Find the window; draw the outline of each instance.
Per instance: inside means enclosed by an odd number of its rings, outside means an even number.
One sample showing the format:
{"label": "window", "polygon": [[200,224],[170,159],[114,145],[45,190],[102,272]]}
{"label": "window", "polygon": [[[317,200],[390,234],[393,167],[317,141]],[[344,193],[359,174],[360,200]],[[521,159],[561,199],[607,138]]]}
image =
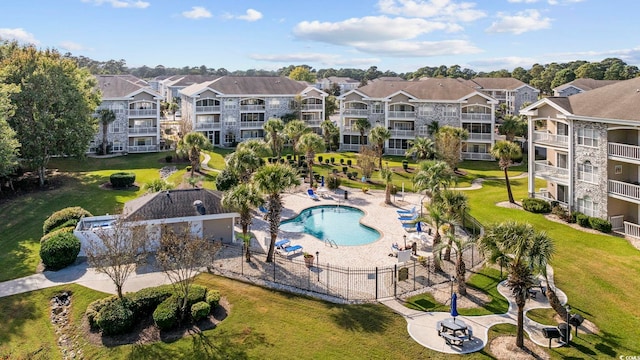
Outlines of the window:
{"label": "window", "polygon": [[235,100],[236,99],[225,99],[224,104],[224,109],[227,110],[234,110],[237,108],[237,104]]}
{"label": "window", "polygon": [[379,102],[375,102],[374,104],[373,102],[372,113],[377,114],[381,114],[384,112],[384,108],[383,104]]}
{"label": "window", "polygon": [[117,121],[113,121],[115,122],[110,123],[108,132],[113,133],[120,133],[123,131],[121,122]]}
{"label": "window", "polygon": [[442,115],[452,117],[457,116],[458,112],[457,106],[453,105],[447,105],[445,109],[444,110],[444,114]]}
{"label": "window", "polygon": [[407,139],[390,139],[389,141],[388,139],[389,145],[387,146],[391,149],[403,149],[405,150],[409,148]]}
{"label": "window", "polygon": [[597,182],[597,178],[596,174],[597,170],[597,167],[592,166],[592,164],[588,161],[586,161],[582,164],[578,164],[578,179],[587,182],[591,183],[595,183]]}
{"label": "window", "polygon": [[234,133],[226,133],[225,136],[225,143],[234,143],[236,141],[236,137]]}
{"label": "window", "polygon": [[[344,135],[343,138],[343,144],[350,145],[356,145],[360,144],[360,136],[358,135]],[[364,144],[367,144],[367,138],[365,135],[364,140]]]}
{"label": "window", "polygon": [[587,128],[579,128],[578,131],[578,144],[585,146],[592,147],[598,147],[598,140],[599,136],[597,131],[593,129]]}
{"label": "window", "polygon": [[278,99],[271,99],[269,103],[269,108],[272,109],[278,109],[280,106],[280,100]]}
{"label": "window", "polygon": [[578,211],[586,215],[591,216],[595,216],[595,205],[593,201],[590,197],[586,196],[578,199]]}
{"label": "window", "polygon": [[259,122],[264,121],[265,114],[263,113],[242,113],[241,116],[241,121],[244,122]]}
{"label": "window", "polygon": [[123,145],[120,141],[116,140],[113,143],[112,147],[112,151],[115,152],[122,152],[123,150]]}
{"label": "window", "polygon": [[419,115],[426,116],[430,116],[435,115],[435,107],[432,105],[424,105],[420,107],[419,108]]}
{"label": "window", "polygon": [[258,138],[262,138],[264,135],[263,130],[242,130],[241,133],[241,138],[243,139]]}

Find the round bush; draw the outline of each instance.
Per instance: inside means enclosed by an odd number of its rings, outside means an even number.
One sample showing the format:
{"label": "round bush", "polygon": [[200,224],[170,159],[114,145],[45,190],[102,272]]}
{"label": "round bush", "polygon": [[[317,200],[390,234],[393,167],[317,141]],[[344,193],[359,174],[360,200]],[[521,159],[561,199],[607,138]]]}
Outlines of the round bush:
{"label": "round bush", "polygon": [[156,307],[168,298],[173,294],[173,287],[170,285],[163,285],[155,287],[142,289],[134,293],[128,294],[126,296],[130,301],[132,310],[138,318],[146,316],[156,309]]}
{"label": "round bush", "polygon": [[119,299],[114,295],[108,297],[96,300],[90,303],[86,309],[85,314],[92,329],[96,330],[100,328],[97,324],[97,317],[102,308],[103,308],[110,303]]}
{"label": "round bush", "polygon": [[114,335],[126,333],[131,329],[134,324],[134,312],[129,308],[129,303],[126,299],[109,302],[99,312],[95,320],[97,325],[105,335]]}
{"label": "round bush", "polygon": [[220,305],[219,304],[221,296],[218,290],[209,290],[207,293],[206,297],[206,301],[210,306],[211,310]]}
{"label": "round bush", "polygon": [[334,190],[338,189],[341,184],[341,179],[335,176],[330,176],[327,181],[327,185],[328,189],[333,190]]}
{"label": "round bush", "polygon": [[235,175],[233,171],[226,167],[216,178],[216,189],[220,191],[226,191],[232,188],[238,184],[240,179]]}
{"label": "round bush", "polygon": [[81,217],[86,217],[93,216],[90,212],[80,207],[68,207],[55,212],[51,215],[44,221],[43,228],[43,235],[60,228],[70,226],[75,226]]}
{"label": "round bush", "polygon": [[206,302],[202,301],[196,303],[191,306],[191,315],[194,321],[198,321],[201,319],[205,318],[210,312],[211,309],[210,305]]}
{"label": "round bush", "polygon": [[178,319],[178,308],[179,310],[178,297],[176,296],[171,296],[165,300],[157,306],[153,313],[153,318],[156,325],[162,330],[167,330],[171,329],[176,326]]}
{"label": "round bush", "polygon": [[523,200],[522,205],[524,210],[535,213],[547,213],[551,212],[551,207],[550,203],[544,200],[535,198],[528,198]]}
{"label": "round bush", "polygon": [[589,216],[585,214],[579,213],[575,215],[576,221],[576,223],[582,227],[588,228],[590,227]]}
{"label": "round bush", "polygon": [[110,178],[110,182],[113,188],[127,188],[134,184],[136,177],[134,173],[126,172],[119,172],[111,175]]}
{"label": "round bush", "polygon": [[610,222],[606,220],[594,217],[590,217],[589,219],[589,223],[590,227],[601,232],[606,233],[610,233],[612,229],[612,226]]}
{"label": "round bush", "polygon": [[203,286],[199,285],[191,285],[189,289],[188,299],[187,302],[187,306],[189,307],[198,302],[205,301],[206,297],[207,288]]}
{"label": "round bush", "polygon": [[73,231],[75,227],[74,226],[70,226],[68,227],[62,227],[52,231],[41,237],[40,242],[42,244],[50,239],[55,236],[61,233],[73,233]]}
{"label": "round bush", "polygon": [[40,252],[40,256],[47,269],[52,270],[58,270],[74,263],[80,250],[81,244],[79,240],[71,233],[62,232],[52,237],[47,241],[43,243]]}

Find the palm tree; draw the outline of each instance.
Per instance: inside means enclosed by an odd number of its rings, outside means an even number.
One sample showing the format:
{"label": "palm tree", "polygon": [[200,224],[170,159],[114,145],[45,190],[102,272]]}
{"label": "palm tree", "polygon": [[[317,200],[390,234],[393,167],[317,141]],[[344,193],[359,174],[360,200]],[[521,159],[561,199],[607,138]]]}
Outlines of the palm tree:
{"label": "palm tree", "polygon": [[543,272],[554,253],[554,243],[544,232],[538,232],[529,224],[509,221],[492,225],[486,228],[484,236],[479,239],[479,246],[485,257],[490,263],[494,263],[502,257],[508,259],[507,271],[508,271],[507,285],[511,290],[518,308],[516,346],[524,348],[523,322],[524,318],[524,308],[529,288],[535,283],[534,276]]}
{"label": "palm tree", "polygon": [[193,177],[195,169],[198,169],[200,161],[200,155],[201,151],[210,148],[210,143],[206,137],[202,133],[198,132],[189,132],[182,140],[182,147],[184,152],[188,154],[189,159],[191,163],[191,177]]}
{"label": "palm tree", "polygon": [[434,271],[443,271],[440,262],[436,260],[437,256],[435,250],[439,246],[441,238],[440,229],[445,222],[445,218],[446,216],[444,210],[440,204],[436,203],[432,203],[428,205],[427,210],[426,219],[421,217],[417,220],[421,221],[426,220],[430,223],[433,228],[435,232],[433,237]]}
{"label": "palm tree", "polygon": [[309,182],[310,186],[313,186],[313,168],[314,158],[316,153],[324,151],[325,147],[324,146],[323,139],[318,135],[314,133],[305,133],[300,139],[297,145],[299,151],[305,154],[309,176]]}
{"label": "palm tree", "polygon": [[427,127],[427,132],[430,137],[435,137],[437,134],[440,128],[439,122],[437,121],[432,121]]}
{"label": "palm tree", "polygon": [[429,160],[418,163],[418,169],[413,179],[414,188],[419,192],[425,189],[432,201],[437,200],[441,190],[447,189],[456,179],[453,171],[445,161]]}
{"label": "palm tree", "polygon": [[332,137],[336,134],[339,134],[339,129],[332,120],[325,120],[320,124],[322,131],[322,135],[324,139],[326,148],[330,150],[331,152],[331,145],[330,147]]}
{"label": "palm tree", "polygon": [[364,136],[367,131],[371,128],[371,124],[369,123],[368,119],[364,118],[359,118],[353,123],[352,127],[354,131],[356,131],[360,132],[360,143],[361,147],[365,145],[364,142]]}
{"label": "palm tree", "polygon": [[296,153],[297,143],[302,135],[311,131],[311,130],[303,121],[299,120],[292,120],[285,125],[283,132],[292,142],[293,158],[297,161]]}
{"label": "palm tree", "polygon": [[100,122],[102,126],[102,154],[105,155],[107,154],[107,150],[108,138],[107,139],[108,126],[116,120],[116,114],[110,109],[100,109],[98,113]]}
{"label": "palm tree", "polygon": [[[466,293],[466,265],[463,258],[463,251],[471,247],[475,243],[475,239],[468,237],[457,237],[454,232],[448,232],[446,236],[448,243],[441,243],[433,249],[433,254],[441,254],[442,250],[445,249],[455,248],[456,252],[456,262],[455,266],[456,272],[457,293],[465,297]],[[434,256],[434,261],[438,262],[440,261],[439,257]]]}
{"label": "palm tree", "polygon": [[175,115],[179,107],[179,105],[174,101],[172,102],[167,104],[167,110],[168,110],[172,113],[173,119],[174,122],[175,120]]}
{"label": "palm tree", "polygon": [[280,158],[282,147],[282,132],[285,126],[282,120],[273,118],[268,120],[264,123],[263,128],[267,133],[268,141],[271,147],[272,152],[272,156]]}
{"label": "palm tree", "polygon": [[266,262],[272,262],[274,257],[275,245],[278,233],[281,217],[282,203],[281,192],[300,184],[298,177],[297,171],[287,164],[274,163],[261,167],[254,175],[253,180],[256,186],[261,192],[267,196],[267,201],[268,211],[265,217],[269,222],[271,239]]}
{"label": "palm tree", "polygon": [[504,172],[506,185],[508,193],[509,203],[515,203],[512,192],[508,175],[508,168],[513,165],[513,160],[516,159],[522,158],[522,153],[520,148],[517,144],[507,141],[499,141],[492,147],[491,152],[492,155],[499,160],[499,166]]}
{"label": "palm tree", "polygon": [[233,171],[238,177],[241,182],[248,182],[253,173],[264,164],[264,160],[252,150],[247,148],[242,148],[226,156],[225,160],[227,165],[227,168]]}
{"label": "palm tree", "polygon": [[385,204],[391,204],[391,190],[393,186],[392,182],[394,173],[387,165],[385,168],[381,168],[380,172],[380,176],[383,181],[384,181],[385,185]]}
{"label": "palm tree", "polygon": [[526,134],[528,125],[526,120],[519,116],[513,115],[505,115],[502,124],[498,128],[499,134],[504,135],[507,141],[513,141],[516,136],[523,136]]}
{"label": "palm tree", "polygon": [[[450,233],[455,234],[455,225],[461,224],[468,205],[468,198],[463,192],[446,190],[441,192],[440,200],[443,208],[447,216],[447,221],[450,227]],[[445,251],[444,258],[445,261],[450,261],[450,258],[453,238],[450,237]]]}
{"label": "palm tree", "polygon": [[248,149],[254,152],[257,156],[262,157],[266,157],[270,155],[270,150],[268,144],[263,141],[265,140],[259,139],[249,139],[242,141],[236,148],[236,152],[244,149]]}
{"label": "palm tree", "polygon": [[379,168],[382,169],[382,158],[384,147],[385,142],[391,138],[391,133],[386,127],[380,126],[376,126],[370,130],[369,135],[371,143],[375,144],[376,149],[379,161]]}
{"label": "palm tree", "polygon": [[418,160],[433,159],[436,153],[435,150],[435,145],[434,141],[430,138],[422,137],[417,137],[413,140],[409,140],[407,144],[411,147],[406,151],[405,156],[415,156]]}
{"label": "palm tree", "polygon": [[[240,216],[240,224],[242,229],[243,241],[248,235],[248,229],[252,222],[253,218],[251,211],[264,203],[264,201],[257,189],[251,184],[246,182],[239,184],[225,193],[222,199],[222,205],[227,209],[237,212]],[[245,253],[246,261],[249,262],[251,256],[248,244],[247,244]]]}

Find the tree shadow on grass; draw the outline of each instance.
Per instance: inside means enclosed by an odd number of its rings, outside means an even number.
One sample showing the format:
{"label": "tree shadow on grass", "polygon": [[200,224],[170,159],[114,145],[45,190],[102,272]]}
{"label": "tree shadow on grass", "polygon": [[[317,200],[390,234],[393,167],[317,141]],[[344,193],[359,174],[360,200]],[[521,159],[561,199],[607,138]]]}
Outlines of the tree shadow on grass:
{"label": "tree shadow on grass", "polygon": [[337,306],[337,311],[331,314],[331,316],[335,324],[342,328],[356,332],[380,333],[386,331],[388,325],[392,319],[392,315],[387,311],[381,311],[381,305],[373,304],[366,304],[362,305],[341,305]]}
{"label": "tree shadow on grass", "polygon": [[[24,337],[26,326],[32,326],[36,324],[32,321],[36,321],[41,317],[45,320],[48,320],[48,316],[41,316],[38,301],[31,300],[32,294],[26,293],[5,297],[0,299],[0,322],[2,325],[0,328],[0,344],[8,344],[14,339],[18,339]],[[33,344],[34,348],[38,344]]]}

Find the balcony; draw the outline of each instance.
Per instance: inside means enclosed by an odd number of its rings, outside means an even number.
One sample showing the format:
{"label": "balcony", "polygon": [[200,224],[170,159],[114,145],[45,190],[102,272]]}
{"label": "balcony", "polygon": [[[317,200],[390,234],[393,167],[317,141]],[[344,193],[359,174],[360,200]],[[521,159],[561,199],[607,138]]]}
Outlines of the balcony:
{"label": "balcony", "polygon": [[394,137],[411,137],[411,138],[415,137],[416,132],[414,131],[416,130],[404,129],[394,129],[390,130],[390,131],[392,139]]}
{"label": "balcony", "polygon": [[323,104],[303,104],[302,107],[302,111],[314,111],[323,110],[324,108]]}
{"label": "balcony", "polygon": [[151,152],[158,151],[158,145],[132,145],[128,146],[128,152],[130,153],[143,152]]}
{"label": "balcony", "polygon": [[240,105],[240,111],[261,111],[259,112],[265,111],[265,105],[263,104],[259,105]]}
{"label": "balcony", "polygon": [[341,150],[346,151],[359,151],[361,147],[361,145],[359,144],[341,144],[340,147]]}
{"label": "balcony", "polygon": [[627,160],[640,161],[640,146],[631,145],[619,143],[614,143],[610,142],[608,145],[608,156],[611,158],[618,158],[622,160]]}
{"label": "balcony", "polygon": [[627,236],[634,237],[632,238],[640,239],[640,225],[626,221],[624,221],[624,234]]}
{"label": "balcony", "polygon": [[195,129],[197,130],[201,130],[220,129],[221,127],[221,122],[198,122],[197,124],[196,122]]}
{"label": "balcony", "polygon": [[492,118],[492,114],[471,113],[462,113],[461,116],[461,121],[465,122],[471,122],[469,121],[478,122],[491,122]]}
{"label": "balcony", "polygon": [[404,156],[407,150],[408,149],[400,149],[392,148],[389,148],[385,149],[385,154],[390,155],[400,156]]}
{"label": "balcony", "polygon": [[463,160],[476,160],[491,161],[496,159],[489,153],[469,152],[461,152],[461,156]]}
{"label": "balcony", "polygon": [[221,107],[219,106],[196,106],[196,113],[212,113],[219,112],[221,111]]}
{"label": "balcony", "polygon": [[467,142],[468,140],[483,141],[491,141],[492,139],[492,133],[470,133],[469,132]]}
{"label": "balcony", "polygon": [[535,176],[543,179],[562,182],[567,183],[569,176],[569,169],[565,168],[561,168],[550,164],[545,160],[540,161],[536,161],[534,164],[534,168]]}
{"label": "balcony", "polygon": [[534,131],[533,142],[541,144],[546,144],[554,146],[562,147],[566,148],[568,145],[568,141],[569,137],[566,135],[558,135],[549,133],[542,131]]}
{"label": "balcony", "polygon": [[157,127],[152,127],[132,126],[134,127],[129,127],[128,131],[130,136],[144,134],[156,134],[157,132]]}
{"label": "balcony", "polygon": [[343,115],[360,116],[367,116],[368,114],[368,109],[347,108],[343,109]]}
{"label": "balcony", "polygon": [[264,124],[264,121],[241,121],[240,123],[240,127],[243,128],[262,128]]}
{"label": "balcony", "polygon": [[158,113],[157,109],[130,109],[129,112],[129,117],[155,117],[159,114]]}
{"label": "balcony", "polygon": [[318,127],[321,125],[322,121],[323,120],[312,119],[308,120],[307,119],[303,120],[305,124],[306,124],[311,127]]}
{"label": "balcony", "polygon": [[391,119],[406,119],[415,118],[416,116],[416,112],[414,111],[389,111],[388,114],[388,118]]}
{"label": "balcony", "polygon": [[343,132],[345,132],[360,133],[354,127],[350,125],[347,125],[343,127]]}
{"label": "balcony", "polygon": [[422,136],[429,136],[428,126],[419,126],[417,130],[417,135]]}
{"label": "balcony", "polygon": [[614,180],[608,180],[608,193],[612,196],[624,200],[631,200],[637,203],[640,203],[640,185]]}

